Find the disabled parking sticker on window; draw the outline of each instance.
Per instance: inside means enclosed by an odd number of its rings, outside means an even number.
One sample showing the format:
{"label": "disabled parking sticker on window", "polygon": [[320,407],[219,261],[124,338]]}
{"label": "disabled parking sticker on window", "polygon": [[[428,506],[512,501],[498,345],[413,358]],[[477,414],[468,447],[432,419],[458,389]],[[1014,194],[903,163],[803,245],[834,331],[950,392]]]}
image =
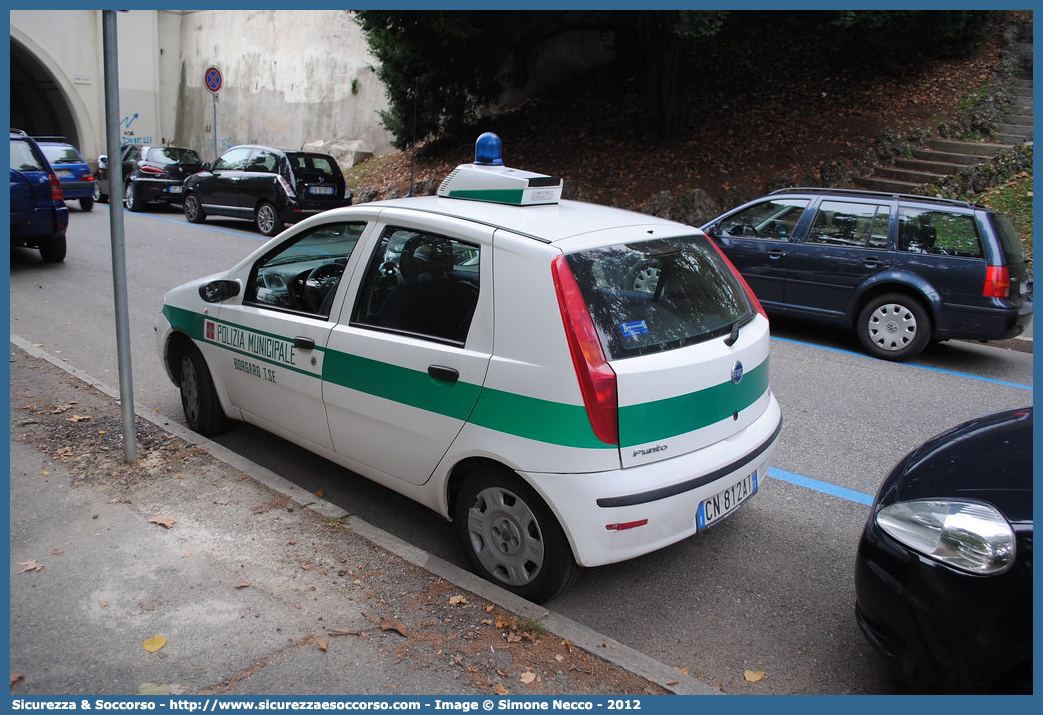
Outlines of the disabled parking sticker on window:
{"label": "disabled parking sticker on window", "polygon": [[624,322],[619,326],[624,337],[629,337],[631,338],[646,334],[650,331],[645,320],[638,321]]}

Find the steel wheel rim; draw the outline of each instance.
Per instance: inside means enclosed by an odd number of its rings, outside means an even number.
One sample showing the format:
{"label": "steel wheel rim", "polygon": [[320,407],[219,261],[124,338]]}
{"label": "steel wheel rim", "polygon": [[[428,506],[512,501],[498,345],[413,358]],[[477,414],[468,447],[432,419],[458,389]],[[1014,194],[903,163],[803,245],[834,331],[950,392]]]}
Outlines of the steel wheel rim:
{"label": "steel wheel rim", "polygon": [[182,359],[181,374],[181,388],[183,407],[186,414],[186,418],[190,424],[197,422],[200,414],[199,385],[198,378],[193,361],[185,355]]}
{"label": "steel wheel rim", "polygon": [[887,303],[877,307],[870,316],[867,327],[869,337],[873,343],[883,350],[890,352],[894,352],[907,348],[915,338],[918,326],[915,316],[906,306],[894,303]]}
{"label": "steel wheel rim", "polygon": [[544,540],[537,518],[525,501],[511,491],[501,487],[488,487],[477,494],[467,516],[468,535],[476,557],[485,569],[497,579],[511,586],[523,586],[532,582],[541,571],[545,558]]}
{"label": "steel wheel rim", "polygon": [[134,190],[132,184],[128,183],[125,188],[124,197],[124,202],[127,209],[132,209],[135,203],[134,198]]}
{"label": "steel wheel rim", "polygon": [[275,220],[274,211],[271,206],[265,205],[258,209],[258,223],[262,233],[268,234],[274,228]]}

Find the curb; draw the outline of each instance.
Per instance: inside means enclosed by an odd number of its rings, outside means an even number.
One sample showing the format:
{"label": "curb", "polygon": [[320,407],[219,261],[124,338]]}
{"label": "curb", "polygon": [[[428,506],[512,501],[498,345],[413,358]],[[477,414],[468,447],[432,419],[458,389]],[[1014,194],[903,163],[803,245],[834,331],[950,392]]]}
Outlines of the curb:
{"label": "curb", "polygon": [[[346,528],[412,564],[522,617],[541,622],[546,629],[577,647],[679,695],[723,695],[720,691],[672,667],[544,607],[522,598],[455,565],[433,555],[345,511],[339,507],[302,489],[275,473],[135,402],[134,414],[168,433],[208,452],[212,457],[229,465],[269,488],[324,517],[343,519]],[[84,383],[119,402],[119,391],[36,347],[17,335],[10,334],[10,343],[32,357],[44,360]]]}

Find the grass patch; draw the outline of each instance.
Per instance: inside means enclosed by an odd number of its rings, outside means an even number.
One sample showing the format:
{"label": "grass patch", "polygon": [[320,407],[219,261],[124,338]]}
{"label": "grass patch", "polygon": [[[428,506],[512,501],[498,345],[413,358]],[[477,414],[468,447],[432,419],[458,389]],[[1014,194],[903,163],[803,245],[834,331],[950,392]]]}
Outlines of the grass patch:
{"label": "grass patch", "polygon": [[977,200],[981,204],[1005,213],[1009,216],[1024,244],[1027,255],[1031,258],[1033,254],[1033,171],[1026,171],[1017,175],[1009,182],[992,188],[979,196]]}

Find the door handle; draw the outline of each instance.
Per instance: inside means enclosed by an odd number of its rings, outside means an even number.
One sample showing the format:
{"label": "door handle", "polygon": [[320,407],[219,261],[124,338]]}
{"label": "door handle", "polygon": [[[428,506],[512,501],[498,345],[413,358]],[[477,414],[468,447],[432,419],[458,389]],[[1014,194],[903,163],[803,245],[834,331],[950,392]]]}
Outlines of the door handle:
{"label": "door handle", "polygon": [[870,257],[865,259],[863,263],[866,268],[874,269],[880,266],[880,262],[878,258],[874,257]]}
{"label": "door handle", "polygon": [[459,373],[456,369],[437,365],[433,365],[428,367],[428,374],[433,378],[440,381],[449,383],[451,385],[455,384],[459,378]]}
{"label": "door handle", "polygon": [[299,349],[304,350],[311,350],[315,348],[315,343],[314,339],[302,336],[296,336],[294,339],[294,346]]}
{"label": "door handle", "polygon": [[775,260],[785,257],[785,252],[781,250],[777,249],[772,249],[768,251],[768,258]]}

